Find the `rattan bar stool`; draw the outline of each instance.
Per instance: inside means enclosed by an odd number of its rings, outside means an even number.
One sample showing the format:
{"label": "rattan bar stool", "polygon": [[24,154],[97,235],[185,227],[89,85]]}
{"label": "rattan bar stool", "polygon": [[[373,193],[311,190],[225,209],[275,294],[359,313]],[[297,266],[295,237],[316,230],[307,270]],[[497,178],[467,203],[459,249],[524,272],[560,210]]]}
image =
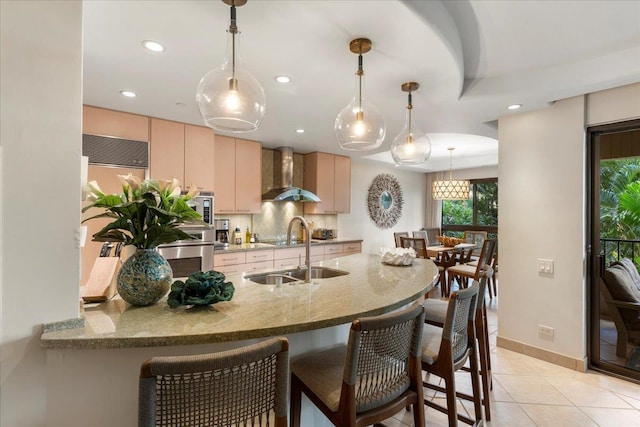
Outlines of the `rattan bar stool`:
{"label": "rattan bar stool", "polygon": [[[490,400],[491,402],[490,391],[492,388],[492,379],[490,349],[488,338],[487,316],[485,299],[484,294],[489,284],[489,279],[493,272],[490,267],[485,270],[485,275],[481,277],[478,283],[478,300],[475,313],[475,332],[478,343],[478,352],[480,364],[479,374],[480,372],[482,391],[482,401],[484,409],[485,419],[491,421]],[[425,309],[425,322],[432,325],[442,327],[445,321],[448,305],[447,300],[435,299],[428,299],[423,302]],[[458,397],[464,398],[468,400],[473,400],[473,396],[457,392]]]}
{"label": "rattan bar stool", "polygon": [[301,397],[303,392],[336,427],[368,426],[389,418],[407,406],[412,405],[415,426],[424,427],[423,389],[421,385],[420,352],[422,331],[425,325],[423,307],[417,303],[406,309],[380,316],[362,318],[352,322],[348,340],[348,344],[327,350],[302,356],[292,361],[291,398],[290,418],[292,427],[300,427]]}
{"label": "rattan bar stool", "polygon": [[[457,420],[476,426],[483,424],[479,378],[478,363],[474,321],[479,288],[478,283],[474,283],[471,287],[452,293],[447,305],[447,311],[443,327],[438,327],[427,323],[424,328],[421,361],[422,370],[429,374],[434,374],[444,380],[444,387],[423,380],[424,387],[441,392],[446,394],[446,407],[439,405],[425,397],[424,404],[448,415],[449,426],[457,426]],[[457,412],[456,399],[455,371],[460,370],[468,359],[472,385],[475,420]]]}
{"label": "rattan bar stool", "polygon": [[237,349],[216,353],[197,355],[152,358],[144,362],[141,368],[139,383],[139,426],[210,426],[221,427],[241,425],[288,427],[287,412],[289,392],[289,364],[288,341],[282,336]]}

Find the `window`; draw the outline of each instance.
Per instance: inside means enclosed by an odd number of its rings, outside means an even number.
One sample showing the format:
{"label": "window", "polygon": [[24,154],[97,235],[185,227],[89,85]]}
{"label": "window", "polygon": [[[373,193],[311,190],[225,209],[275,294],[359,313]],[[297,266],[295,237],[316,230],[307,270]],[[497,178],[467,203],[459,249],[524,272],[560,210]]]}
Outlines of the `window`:
{"label": "window", "polygon": [[461,237],[465,230],[487,231],[490,237],[496,237],[498,222],[498,182],[497,178],[490,179],[470,180],[470,200],[444,200],[442,208],[442,233],[451,236]]}

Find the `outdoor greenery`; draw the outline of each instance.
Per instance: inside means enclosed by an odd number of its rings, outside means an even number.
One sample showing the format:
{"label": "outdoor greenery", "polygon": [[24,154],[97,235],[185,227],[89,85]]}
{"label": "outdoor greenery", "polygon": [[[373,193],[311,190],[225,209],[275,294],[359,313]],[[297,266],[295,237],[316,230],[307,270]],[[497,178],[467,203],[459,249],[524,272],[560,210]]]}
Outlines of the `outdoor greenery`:
{"label": "outdoor greenery", "polygon": [[[497,180],[479,180],[477,181],[471,181],[471,190],[469,199],[460,201],[450,200],[443,201],[442,210],[442,225],[457,225],[490,226],[497,227],[498,223],[498,184]],[[460,237],[464,232],[448,232],[447,235]]]}
{"label": "outdoor greenery", "polygon": [[[600,165],[600,239],[614,239],[626,241],[640,241],[640,158],[633,159],[618,159],[602,161]],[[623,257],[634,257],[636,264],[640,264],[640,244],[631,242],[622,242],[618,245],[605,242],[604,250],[608,262]]]}

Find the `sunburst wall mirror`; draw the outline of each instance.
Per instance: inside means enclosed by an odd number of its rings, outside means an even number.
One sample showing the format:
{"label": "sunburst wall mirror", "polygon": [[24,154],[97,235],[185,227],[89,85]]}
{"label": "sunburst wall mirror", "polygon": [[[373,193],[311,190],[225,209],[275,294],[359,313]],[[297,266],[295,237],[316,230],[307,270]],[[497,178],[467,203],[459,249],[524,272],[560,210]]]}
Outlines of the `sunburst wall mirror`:
{"label": "sunburst wall mirror", "polygon": [[385,229],[393,227],[398,221],[402,215],[403,199],[402,190],[399,182],[396,177],[390,174],[379,174],[374,179],[368,191],[368,210],[371,220],[375,223],[378,228]]}

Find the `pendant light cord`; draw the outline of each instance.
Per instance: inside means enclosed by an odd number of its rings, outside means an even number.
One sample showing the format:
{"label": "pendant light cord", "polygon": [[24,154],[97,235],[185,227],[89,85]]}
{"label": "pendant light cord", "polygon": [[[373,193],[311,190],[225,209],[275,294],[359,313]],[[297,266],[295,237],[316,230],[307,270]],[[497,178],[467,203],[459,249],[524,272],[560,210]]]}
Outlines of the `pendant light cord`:
{"label": "pendant light cord", "polygon": [[407,109],[409,110],[408,125],[409,131],[408,138],[408,142],[413,142],[412,129],[412,95],[410,90],[408,93],[408,102]]}
{"label": "pendant light cord", "polygon": [[361,51],[358,57],[358,69],[357,73],[358,77],[358,98],[359,106],[358,117],[362,120],[363,113],[362,108],[362,77],[364,73],[363,68],[363,59]]}
{"label": "pendant light cord", "polygon": [[230,22],[229,31],[232,35],[232,82],[235,82],[235,36],[238,31],[236,15],[236,6],[232,5],[230,9]]}

